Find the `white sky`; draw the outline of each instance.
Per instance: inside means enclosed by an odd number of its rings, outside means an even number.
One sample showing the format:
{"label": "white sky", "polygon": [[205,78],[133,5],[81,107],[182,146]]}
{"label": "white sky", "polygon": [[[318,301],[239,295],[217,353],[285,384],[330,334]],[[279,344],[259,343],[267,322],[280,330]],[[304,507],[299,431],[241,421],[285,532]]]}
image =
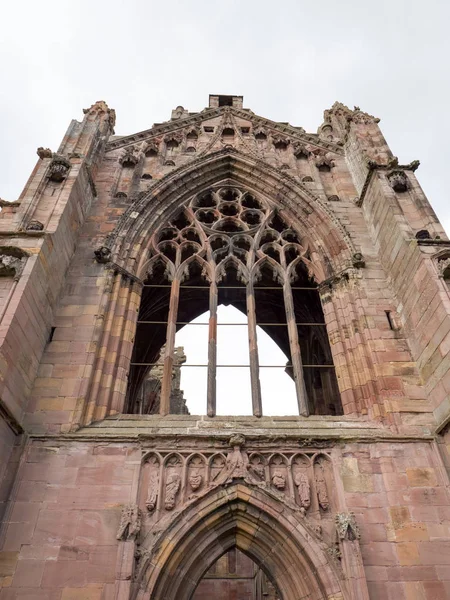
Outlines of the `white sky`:
{"label": "white sky", "polygon": [[422,162],[417,176],[446,229],[450,232],[450,210],[445,182],[449,162],[448,139],[450,135],[449,117],[450,4],[444,0],[380,0],[376,2],[349,0],[307,0],[230,0],[219,2],[191,0],[165,2],[150,0],[107,1],[27,0],[4,3],[1,10],[0,63],[0,197],[11,200],[17,199],[37,159],[35,152],[39,145],[56,150],[72,118],[83,119],[82,109],[103,98],[117,113],[116,134],[121,135],[137,132],[170,118],[171,110],[180,104],[191,111],[199,111],[207,106],[209,93],[244,95],[244,106],[262,116],[300,126],[313,133],[321,123],[323,112],[337,100],[380,117],[382,130],[394,153],[405,163],[418,158]]}
{"label": "white sky", "polygon": [[[216,406],[218,415],[252,415],[249,361],[249,351],[247,317],[232,305],[226,306],[220,305],[218,309],[217,355]],[[258,350],[260,367],[259,372],[263,410],[265,415],[299,415],[294,382],[284,371],[288,358],[261,328],[257,327]],[[186,365],[206,365],[208,361],[208,326],[199,323],[208,323],[209,311],[193,320],[191,324],[184,327],[176,334],[175,346],[183,346],[187,358]],[[190,414],[206,414],[206,397],[207,369],[203,367],[192,367],[186,366],[181,368],[181,386]],[[231,365],[243,365],[232,369]]]}
{"label": "white sky", "polygon": [[419,158],[422,164],[417,175],[444,225],[450,230],[450,211],[444,181],[448,168],[449,107],[450,4],[444,0],[380,0],[376,3],[362,0],[322,0],[318,3],[304,0],[229,0],[221,2],[190,0],[165,2],[152,0],[105,1],[27,0],[3,3],[1,11],[0,62],[0,196],[11,201],[19,195],[36,161],[36,147],[43,146],[56,150],[72,118],[81,120],[83,108],[102,98],[117,111],[116,134],[131,134],[170,118],[171,109],[180,104],[195,112],[207,106],[209,92],[244,95],[244,105],[260,115],[304,127],[314,133],[322,121],[323,111],[337,99],[352,107],[356,105],[382,119],[381,127],[394,153],[404,162]]}

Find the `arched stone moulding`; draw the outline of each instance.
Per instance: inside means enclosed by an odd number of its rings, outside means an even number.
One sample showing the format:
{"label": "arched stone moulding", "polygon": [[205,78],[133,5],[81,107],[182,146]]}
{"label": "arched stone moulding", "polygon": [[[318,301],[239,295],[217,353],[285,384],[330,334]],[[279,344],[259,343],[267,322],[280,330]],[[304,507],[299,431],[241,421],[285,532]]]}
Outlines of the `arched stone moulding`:
{"label": "arched stone moulding", "polygon": [[[205,572],[224,552],[236,547],[250,556],[275,584],[283,600],[296,600],[303,597],[312,600],[337,600],[356,599],[353,589],[352,573],[344,573],[331,557],[326,545],[314,532],[301,515],[284,506],[281,512],[278,501],[264,490],[250,487],[241,482],[236,482],[226,487],[214,488],[174,516],[167,528],[161,522],[157,533],[150,531],[139,548],[140,564],[136,579],[135,600],[188,600]],[[359,600],[369,598],[361,584]]]}
{"label": "arched stone moulding", "polygon": [[[343,394],[344,414],[359,414],[367,412],[367,408],[374,400],[374,379],[370,350],[365,342],[353,350],[352,344],[345,339],[351,324],[341,311],[344,306],[357,303],[356,313],[361,317],[362,305],[359,301],[358,270],[352,267],[356,250],[345,230],[325,204],[296,180],[261,162],[232,150],[227,149],[194,161],[159,180],[145,197],[135,201],[124,214],[115,230],[105,241],[105,247],[111,251],[106,268],[113,270],[105,276],[104,319],[99,323],[98,350],[85,404],[74,419],[74,428],[123,411],[127,380],[141,291],[140,283],[145,276],[153,234],[159,227],[168,222],[189,202],[193,195],[219,185],[232,185],[239,186],[260,197],[279,210],[281,216],[301,235],[306,236],[310,244],[313,269],[317,283],[322,284],[321,293],[325,314],[340,390]],[[358,377],[356,394],[350,384],[353,356],[356,351],[360,362],[367,366]],[[109,348],[108,367],[116,376],[104,372],[106,348]],[[342,288],[337,301],[329,303],[339,284]]]}

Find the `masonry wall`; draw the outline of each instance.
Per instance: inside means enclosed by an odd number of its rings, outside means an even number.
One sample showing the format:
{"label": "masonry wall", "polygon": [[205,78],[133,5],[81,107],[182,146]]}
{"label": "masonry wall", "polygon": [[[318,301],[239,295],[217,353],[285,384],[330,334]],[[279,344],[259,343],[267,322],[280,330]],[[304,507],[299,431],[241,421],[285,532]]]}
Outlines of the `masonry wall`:
{"label": "masonry wall", "polygon": [[[344,145],[340,116],[330,118],[335,140],[317,151],[324,138],[308,136],[307,159],[296,156],[294,128],[240,114],[234,117],[235,139],[221,139],[224,112],[195,122],[196,140],[185,130],[175,148],[166,137],[178,124],[167,123],[138,139],[108,139],[113,127],[106,120],[106,109],[90,109],[82,123],[73,122],[59,150],[71,163],[66,180],[56,185],[48,182],[53,154],[39,160],[18,205],[0,213],[0,243],[20,248],[30,255],[18,280],[0,277],[0,309],[5,311],[0,324],[0,400],[16,430],[0,420],[0,512],[4,512],[0,541],[0,600],[36,599],[67,600],[126,600],[131,592],[134,549],[116,539],[123,506],[135,502],[140,481],[143,439],[147,448],[165,435],[173,435],[173,445],[190,436],[198,441],[232,432],[281,436],[297,434],[298,440],[333,440],[333,457],[340,512],[354,511],[361,531],[361,554],[371,600],[440,600],[450,596],[450,520],[448,431],[434,434],[450,413],[450,298],[437,269],[436,252],[449,247],[444,234],[410,169],[405,168],[411,187],[401,196],[387,182],[392,156],[375,122],[358,124]],[[138,223],[146,206],[155,206],[155,220],[176,210],[178,195],[200,177],[212,182],[213,162],[198,171],[190,167],[194,147],[196,157],[218,154],[229,144],[246,158],[253,178],[248,185],[258,186],[260,163],[276,168],[280,179],[313,195],[306,210],[320,201],[331,216],[324,229],[334,226],[343,240],[346,234],[364,260],[354,261],[334,245],[332,257],[340,267],[336,271],[325,261],[321,295],[345,413],[343,417],[240,420],[232,417],[225,423],[205,418],[154,415],[142,420],[122,412],[139,302],[139,273],[126,271],[144,259],[121,228],[118,242],[114,237],[125,216]],[[195,599],[219,593],[251,595],[249,586],[207,579],[199,586]],[[128,262],[102,264],[94,259],[94,251],[107,243],[122,248]],[[240,177],[237,153],[216,177]],[[263,144],[241,129],[264,127],[269,134]],[[426,228],[435,236],[425,244],[415,239],[416,231]],[[42,223],[43,231],[26,230],[32,217]],[[127,431],[116,431],[127,418],[136,418]],[[292,136],[284,151],[271,146]],[[142,227],[138,239],[146,239],[153,230]],[[174,167],[187,178],[172,181]],[[201,128],[206,124],[216,130],[212,136]],[[379,163],[370,172],[366,158]],[[144,144],[156,144],[155,154]],[[165,193],[167,206],[158,204]],[[126,156],[133,166],[123,166]]]}
{"label": "masonry wall", "polygon": [[[27,598],[63,600],[87,599],[95,600],[115,598],[118,550],[121,543],[116,538],[122,506],[135,499],[142,454],[139,445],[99,441],[86,442],[74,440],[70,442],[36,440],[29,443],[16,482],[0,559],[1,580],[0,600],[12,600]],[[433,442],[411,443],[381,443],[371,445],[350,443],[336,450],[339,483],[348,508],[354,511],[361,530],[361,551],[371,599],[402,598],[409,600],[445,600],[450,593],[450,512],[447,490]],[[215,588],[209,579],[204,581],[195,596],[201,598]],[[234,589],[245,595],[249,591],[241,581]],[[231,584],[219,582],[219,588],[227,591]],[[250,567],[242,564],[246,577]]]}

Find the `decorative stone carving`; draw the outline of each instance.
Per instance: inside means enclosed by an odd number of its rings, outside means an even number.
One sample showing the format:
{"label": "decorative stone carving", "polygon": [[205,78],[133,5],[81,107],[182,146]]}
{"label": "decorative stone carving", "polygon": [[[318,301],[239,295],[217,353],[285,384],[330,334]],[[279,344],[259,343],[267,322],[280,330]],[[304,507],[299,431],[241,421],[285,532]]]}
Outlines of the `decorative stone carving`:
{"label": "decorative stone carving", "polygon": [[52,158],[53,154],[51,150],[48,148],[39,147],[37,150],[37,153],[40,159],[51,158]]}
{"label": "decorative stone carving", "polygon": [[168,475],[166,482],[165,491],[165,506],[166,510],[171,510],[175,507],[176,503],[176,499],[181,486],[181,480],[180,476],[177,472],[173,472]]}
{"label": "decorative stone carving", "polygon": [[324,473],[324,468],[322,463],[318,461],[314,464],[315,482],[317,498],[319,506],[323,511],[327,511],[330,505],[326,481]]}
{"label": "decorative stone carving", "polygon": [[20,277],[23,271],[28,255],[19,248],[13,247],[4,247],[0,247],[0,277],[12,277],[17,281]]}
{"label": "decorative stone carving", "polygon": [[298,143],[294,143],[293,148],[293,152],[295,157],[299,159],[299,158],[303,158],[307,159],[310,155],[311,153],[309,149],[303,144],[296,142]]}
{"label": "decorative stone carving", "polygon": [[340,201],[340,200],[339,196],[335,195],[332,195],[328,197],[328,200],[334,202]]}
{"label": "decorative stone carving", "polygon": [[247,474],[248,462],[248,457],[246,452],[241,450],[245,443],[245,437],[242,435],[233,435],[230,439],[229,444],[232,449],[228,453],[223,471],[218,479],[220,483],[230,482],[234,479],[239,478],[245,478]]}
{"label": "decorative stone carving", "polygon": [[356,540],[360,538],[360,533],[359,528],[357,524],[355,516],[353,512],[347,513],[337,513],[335,516],[335,520],[337,533],[340,540],[348,540],[352,541]]}
{"label": "decorative stone carving", "polygon": [[149,471],[148,492],[146,500],[146,507],[149,512],[152,512],[156,508],[159,492],[159,461],[155,456],[151,456],[148,462],[149,467]]}
{"label": "decorative stone carving", "polygon": [[415,238],[419,240],[428,240],[432,239],[432,237],[428,230],[422,229],[424,230],[420,230],[415,234]]}
{"label": "decorative stone carving", "polygon": [[273,135],[272,138],[272,142],[276,150],[277,149],[282,150],[286,149],[289,145],[290,143],[290,139],[284,136],[278,135]]}
{"label": "decorative stone carving", "polygon": [[53,154],[53,158],[50,164],[49,169],[49,178],[53,181],[58,183],[62,181],[66,178],[71,167],[71,163],[68,159],[61,155]]}
{"label": "decorative stone carving", "polygon": [[363,255],[360,253],[354,253],[352,257],[352,264],[354,268],[364,268],[365,266],[365,261]]}
{"label": "decorative stone carving", "polygon": [[136,504],[128,504],[123,507],[120,524],[116,538],[124,541],[131,540],[135,540],[140,532],[141,524],[141,514],[140,510]]}
{"label": "decorative stone carving", "polygon": [[139,162],[141,155],[141,149],[138,147],[131,147],[126,149],[120,158],[119,163],[124,167],[132,168]]}
{"label": "decorative stone carving", "polygon": [[198,492],[202,488],[205,478],[205,464],[204,460],[201,456],[197,455],[190,458],[188,465],[188,483],[189,487],[192,492]]}
{"label": "decorative stone carving", "polygon": [[97,101],[87,109],[83,109],[83,113],[88,117],[94,117],[99,116],[103,114],[106,115],[109,124],[112,130],[115,124],[116,118],[116,114],[114,109],[110,109],[107,104],[103,101]]}
{"label": "decorative stone carving", "polygon": [[201,474],[195,471],[194,470],[189,477],[189,484],[191,488],[193,491],[197,491],[201,486],[203,479]]}
{"label": "decorative stone carving", "polygon": [[266,477],[265,472],[265,467],[264,460],[262,456],[258,454],[253,454],[250,458],[248,469],[250,476],[253,476],[257,482],[261,482],[265,481]]}
{"label": "decorative stone carving", "polygon": [[142,144],[142,150],[144,153],[146,157],[152,157],[157,155],[159,151],[159,141],[153,140],[152,141]]}
{"label": "decorative stone carving", "polygon": [[387,175],[388,181],[390,185],[395,192],[400,193],[406,192],[409,188],[409,183],[406,175],[404,171],[397,170],[393,171]]}
{"label": "decorative stone carving", "polygon": [[305,473],[301,472],[297,472],[294,478],[294,482],[297,487],[300,504],[304,511],[308,510],[311,504],[310,487],[308,477]]}
{"label": "decorative stone carving", "polygon": [[436,258],[436,265],[439,275],[445,279],[450,278],[450,252],[448,253],[442,254]]}
{"label": "decorative stone carving", "polygon": [[[151,451],[145,458],[139,504],[145,512],[146,522],[161,519],[159,509],[168,512],[180,509],[184,503],[192,501],[218,486],[227,486],[237,481],[264,489],[270,489],[279,499],[298,511],[305,517],[309,512],[311,519],[316,520],[332,507],[328,491],[333,488],[330,456],[326,453],[317,454],[317,448],[298,451],[297,440],[291,442],[289,452],[277,452],[274,446],[266,448],[257,441],[256,446],[241,435],[232,435],[229,441],[227,456],[207,444],[202,450],[202,443],[193,445],[180,446],[176,453],[170,450],[174,443],[173,439],[167,439],[167,450]],[[247,451],[247,444],[252,444],[253,451]],[[220,441],[219,448],[224,444]]]}
{"label": "decorative stone carving", "polygon": [[181,467],[182,463],[178,454],[170,457],[166,467],[165,493],[164,504],[165,509],[169,511],[174,509],[177,503],[179,494],[181,487]]}
{"label": "decorative stone carving", "polygon": [[272,484],[279,490],[284,491],[286,486],[286,478],[284,474],[281,470],[275,470],[272,476]]}
{"label": "decorative stone carving", "polygon": [[316,159],[315,163],[316,167],[320,170],[321,168],[327,170],[332,168],[336,165],[334,161],[330,156],[326,155],[319,155]]}
{"label": "decorative stone carving", "polygon": [[284,491],[286,487],[287,483],[287,474],[286,461],[282,455],[278,454],[271,457],[270,464],[270,479],[271,483],[276,489],[280,491]]}
{"label": "decorative stone carving", "polygon": [[95,258],[98,263],[105,264],[109,262],[112,254],[111,249],[105,246],[103,246],[98,249],[94,251]]}
{"label": "decorative stone carving", "polygon": [[27,231],[41,231],[44,229],[44,225],[39,221],[35,220],[32,220],[28,225],[26,228]]}

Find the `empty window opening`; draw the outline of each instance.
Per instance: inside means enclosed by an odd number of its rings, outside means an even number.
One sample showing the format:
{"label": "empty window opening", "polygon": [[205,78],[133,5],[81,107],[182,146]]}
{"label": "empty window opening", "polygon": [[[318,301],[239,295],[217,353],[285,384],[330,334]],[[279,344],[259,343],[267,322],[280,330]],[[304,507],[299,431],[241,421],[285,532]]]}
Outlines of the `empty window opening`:
{"label": "empty window opening", "polygon": [[223,137],[234,137],[235,133],[234,129],[230,128],[224,128],[222,134]]}
{"label": "empty window opening", "polygon": [[395,329],[391,314],[391,311],[387,310],[385,312],[390,329],[393,330]]}
{"label": "empty window opening", "polygon": [[214,131],[214,127],[209,126],[205,126],[204,128],[204,132],[207,133],[213,133]]}
{"label": "empty window opening", "polygon": [[300,234],[288,226],[283,214],[276,211],[263,199],[231,186],[205,191],[195,196],[186,208],[155,234],[148,275],[143,289],[130,371],[127,398],[128,411],[144,414],[176,413],[236,415],[241,414],[342,414],[342,407],[320,299],[315,282],[309,276],[301,257],[309,259]]}
{"label": "empty window opening", "polygon": [[249,134],[250,130],[250,128],[248,127],[241,127],[241,132],[244,136],[245,135]]}
{"label": "empty window opening", "polygon": [[219,107],[226,106],[233,106],[233,96],[227,95],[219,95]]}

